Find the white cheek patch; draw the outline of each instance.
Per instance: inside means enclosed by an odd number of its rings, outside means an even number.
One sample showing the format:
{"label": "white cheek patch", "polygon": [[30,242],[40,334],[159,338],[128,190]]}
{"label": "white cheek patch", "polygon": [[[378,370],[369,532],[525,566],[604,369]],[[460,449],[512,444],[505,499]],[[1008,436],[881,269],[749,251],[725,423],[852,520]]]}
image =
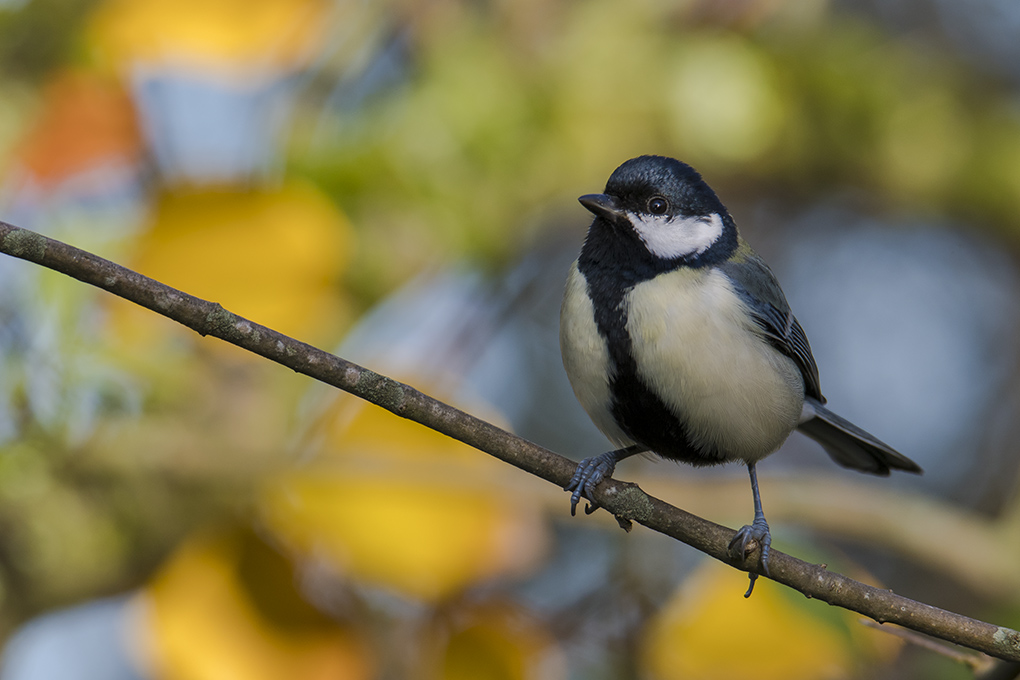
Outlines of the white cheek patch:
{"label": "white cheek patch", "polygon": [[636,232],[651,254],[666,259],[697,255],[708,249],[719,239],[723,232],[723,223],[719,213],[714,213],[708,216],[688,217],[675,217],[628,213],[628,217]]}

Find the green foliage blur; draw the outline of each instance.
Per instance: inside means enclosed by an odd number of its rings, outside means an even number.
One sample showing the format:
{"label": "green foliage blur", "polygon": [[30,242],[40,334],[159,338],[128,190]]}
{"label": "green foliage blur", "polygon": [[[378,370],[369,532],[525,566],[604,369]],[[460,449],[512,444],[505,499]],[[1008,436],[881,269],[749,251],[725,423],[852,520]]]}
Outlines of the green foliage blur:
{"label": "green foliage blur", "polygon": [[748,25],[729,25],[661,4],[639,2],[622,15],[612,3],[595,2],[538,9],[527,3],[480,5],[447,10],[441,22],[425,23],[408,42],[412,71],[401,84],[371,98],[362,111],[325,122],[318,106],[300,112],[309,121],[295,129],[291,158],[294,170],[316,177],[365,229],[365,253],[354,276],[379,277],[377,294],[393,286],[386,274],[434,255],[437,236],[445,253],[504,263],[532,243],[552,210],[563,211],[571,198],[600,185],[620,160],[651,151],[684,158],[702,171],[721,192],[794,204],[835,191],[851,193],[866,209],[880,213],[933,214],[970,219],[1011,239],[1017,239],[1016,215],[1020,209],[1017,160],[1020,132],[1006,84],[967,69],[934,39],[902,39],[859,17],[797,9],[792,2]]}

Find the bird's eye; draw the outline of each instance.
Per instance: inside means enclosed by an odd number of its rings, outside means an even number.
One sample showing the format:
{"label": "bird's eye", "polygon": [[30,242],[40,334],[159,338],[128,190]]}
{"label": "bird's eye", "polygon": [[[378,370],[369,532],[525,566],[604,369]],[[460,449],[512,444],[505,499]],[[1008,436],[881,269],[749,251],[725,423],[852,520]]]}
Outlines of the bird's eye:
{"label": "bird's eye", "polygon": [[647,204],[648,212],[655,215],[661,215],[666,213],[669,207],[669,205],[666,199],[657,196],[650,199]]}

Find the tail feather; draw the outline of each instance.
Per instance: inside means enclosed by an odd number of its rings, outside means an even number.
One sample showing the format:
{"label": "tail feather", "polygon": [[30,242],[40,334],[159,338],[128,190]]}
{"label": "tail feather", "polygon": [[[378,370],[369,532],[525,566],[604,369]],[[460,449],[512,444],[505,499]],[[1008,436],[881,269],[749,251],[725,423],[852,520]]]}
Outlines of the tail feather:
{"label": "tail feather", "polygon": [[817,399],[806,398],[804,418],[798,427],[803,433],[818,442],[836,463],[842,466],[864,472],[887,477],[892,469],[896,469],[919,474],[923,471],[917,464],[857,426],[827,409]]}

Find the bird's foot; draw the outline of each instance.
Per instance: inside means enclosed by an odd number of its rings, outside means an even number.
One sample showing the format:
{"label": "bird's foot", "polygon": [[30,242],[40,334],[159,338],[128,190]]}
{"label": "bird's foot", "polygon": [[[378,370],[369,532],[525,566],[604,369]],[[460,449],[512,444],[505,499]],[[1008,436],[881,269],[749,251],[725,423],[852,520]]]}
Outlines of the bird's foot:
{"label": "bird's foot", "polygon": [[[728,549],[731,556],[735,559],[744,560],[756,547],[760,549],[760,561],[761,571],[764,575],[769,576],[768,561],[771,543],[771,536],[768,524],[763,516],[756,516],[751,525],[746,525],[739,530],[729,544]],[[758,574],[750,571],[749,575],[750,583],[744,598],[750,597]]]}
{"label": "bird's foot", "polygon": [[593,492],[595,487],[605,479],[611,476],[619,459],[617,451],[611,451],[596,456],[584,459],[579,463],[571,480],[564,489],[571,492],[571,516],[576,515],[576,507],[580,500],[582,495],[590,501],[585,508],[585,514],[591,514],[600,506],[594,501]]}

